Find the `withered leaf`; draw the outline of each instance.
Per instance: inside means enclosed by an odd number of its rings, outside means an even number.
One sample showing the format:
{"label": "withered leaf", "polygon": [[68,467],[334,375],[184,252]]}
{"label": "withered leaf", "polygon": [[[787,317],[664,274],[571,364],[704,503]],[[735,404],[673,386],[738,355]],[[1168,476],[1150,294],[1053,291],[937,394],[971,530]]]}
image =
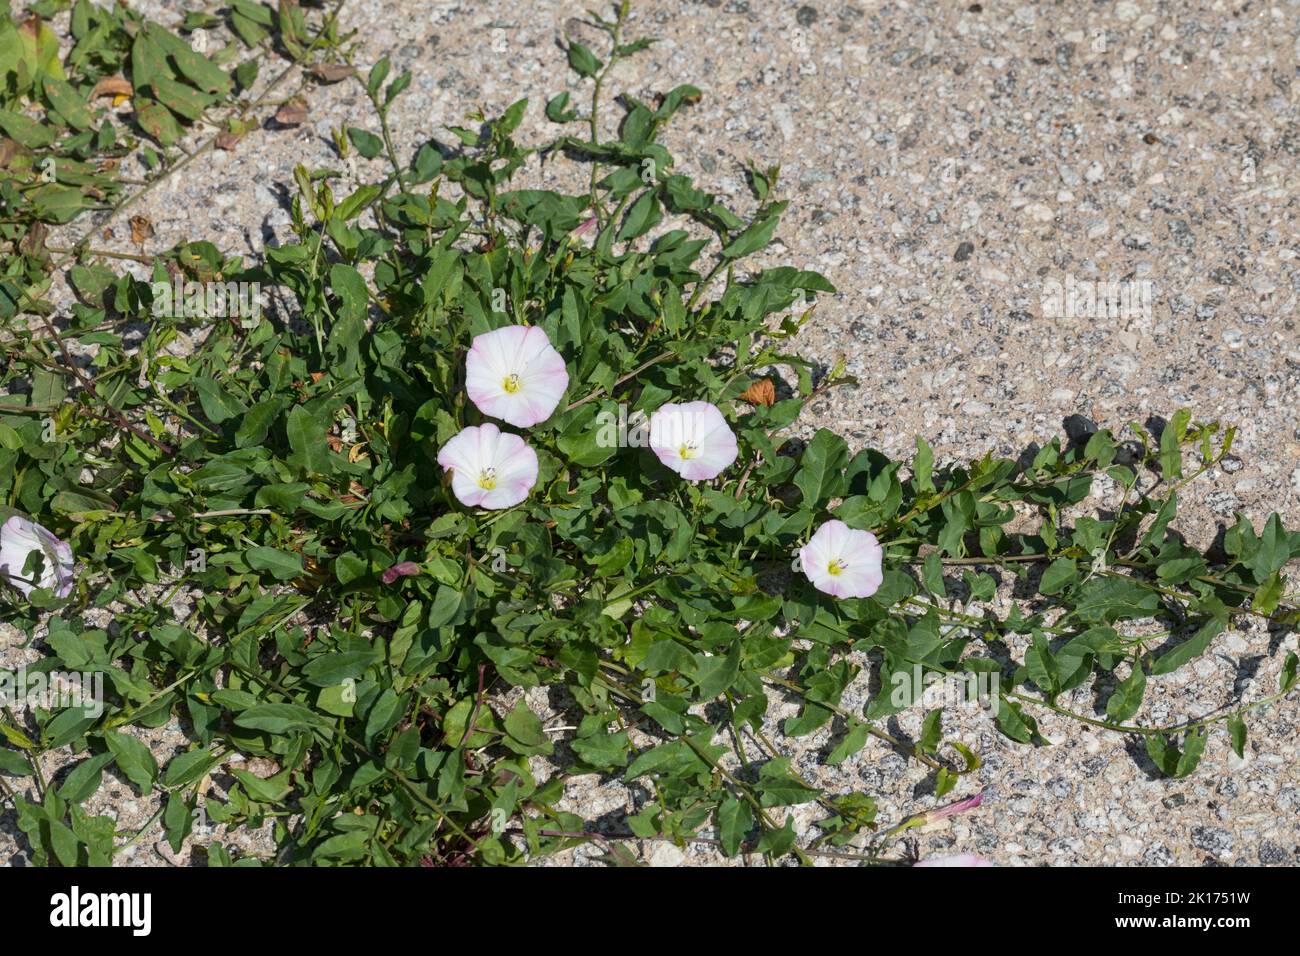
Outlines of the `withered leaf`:
{"label": "withered leaf", "polygon": [[129,220],[132,240],[135,244],[140,245],[156,234],[151,220],[141,215],[133,215]]}
{"label": "withered leaf", "polygon": [[228,123],[226,128],[216,136],[214,142],[216,147],[228,151],[232,151],[240,140],[244,137],[251,127],[250,123],[232,119]]}
{"label": "withered leaf", "polygon": [[115,76],[102,78],[93,88],[90,99],[94,100],[103,96],[110,96],[114,98],[116,103],[118,97],[129,97],[133,95],[134,91],[132,84],[121,76]]}
{"label": "withered leaf", "polygon": [[739,396],[740,399],[754,405],[772,406],[776,400],[774,384],[771,379],[764,378],[756,381]]}
{"label": "withered leaf", "polygon": [[19,250],[22,254],[39,259],[44,259],[46,254],[45,247],[46,239],[49,232],[48,227],[40,221],[35,221],[19,243]]}
{"label": "withered leaf", "polygon": [[304,97],[293,97],[280,106],[275,115],[275,121],[285,126],[297,126],[305,122],[308,116],[308,104]]}
{"label": "withered leaf", "polygon": [[0,138],[0,168],[7,168],[14,159],[24,151],[20,144],[13,140],[6,138]]}
{"label": "withered leaf", "polygon": [[308,72],[315,79],[323,83],[333,83],[338,82],[352,75],[354,71],[353,67],[347,64],[336,63],[318,64],[311,67]]}

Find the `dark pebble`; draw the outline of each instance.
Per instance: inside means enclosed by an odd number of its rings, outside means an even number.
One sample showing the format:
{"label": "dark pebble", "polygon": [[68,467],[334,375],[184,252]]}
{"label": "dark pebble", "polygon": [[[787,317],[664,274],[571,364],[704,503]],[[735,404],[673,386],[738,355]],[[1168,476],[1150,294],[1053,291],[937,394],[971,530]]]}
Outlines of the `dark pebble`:
{"label": "dark pebble", "polygon": [[1064,419],[1063,426],[1068,437],[1075,442],[1084,442],[1099,430],[1097,424],[1086,416],[1075,414]]}
{"label": "dark pebble", "polygon": [[959,244],[953,256],[954,261],[960,262],[964,262],[970,259],[974,249],[973,243],[966,241]]}
{"label": "dark pebble", "polygon": [[1291,856],[1283,846],[1275,842],[1266,840],[1261,843],[1258,849],[1259,863],[1266,865],[1277,865],[1291,863]]}
{"label": "dark pebble", "polygon": [[1142,864],[1147,867],[1162,866],[1171,866],[1174,862],[1173,854],[1162,844],[1155,844],[1146,851],[1142,858]]}
{"label": "dark pebble", "polygon": [[1206,826],[1193,827],[1191,835],[1193,845],[1197,848],[1216,855],[1222,855],[1230,852],[1233,845],[1233,837],[1228,831],[1220,827]]}

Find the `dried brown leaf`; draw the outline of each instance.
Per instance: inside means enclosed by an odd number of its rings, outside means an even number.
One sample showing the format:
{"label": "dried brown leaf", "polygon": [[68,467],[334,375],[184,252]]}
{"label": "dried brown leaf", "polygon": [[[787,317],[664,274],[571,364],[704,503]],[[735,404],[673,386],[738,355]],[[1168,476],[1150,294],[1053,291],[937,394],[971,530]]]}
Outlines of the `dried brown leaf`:
{"label": "dried brown leaf", "polygon": [[275,115],[275,121],[285,126],[297,126],[306,121],[309,111],[307,101],[302,97],[293,97],[280,106]]}
{"label": "dried brown leaf", "polygon": [[141,215],[133,215],[129,220],[132,242],[138,245],[142,245],[146,241],[154,236],[155,232],[151,220]]}
{"label": "dried brown leaf", "polygon": [[94,100],[103,96],[110,96],[114,98],[114,105],[118,105],[120,97],[131,97],[134,92],[132,84],[121,76],[115,76],[102,78],[93,88],[90,99]]}
{"label": "dried brown leaf", "polygon": [[333,83],[338,82],[354,74],[354,68],[348,64],[336,63],[329,64],[317,64],[311,67],[308,71],[313,78],[323,83]]}
{"label": "dried brown leaf", "polygon": [[776,400],[774,384],[771,379],[764,379],[756,380],[738,397],[742,400],[754,405],[772,406]]}

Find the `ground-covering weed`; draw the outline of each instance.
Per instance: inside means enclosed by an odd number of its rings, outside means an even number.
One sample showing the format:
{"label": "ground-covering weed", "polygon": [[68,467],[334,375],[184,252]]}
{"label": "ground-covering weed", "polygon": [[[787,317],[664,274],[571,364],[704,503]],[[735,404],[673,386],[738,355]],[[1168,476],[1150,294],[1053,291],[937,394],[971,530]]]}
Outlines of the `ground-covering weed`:
{"label": "ground-covering weed", "polygon": [[[609,38],[603,50],[569,42],[568,66],[588,83],[589,103],[563,91],[543,106],[558,135],[536,148],[515,141],[529,102],[470,120],[404,158],[395,151],[388,110],[412,79],[383,61],[354,78],[345,64],[316,64],[322,79],[359,82],[376,109],[373,124],[338,130],[336,149],[389,164],[382,179],[336,195],[338,170],[297,168],[292,240],[248,265],[199,240],[145,261],[153,275],[122,274],[81,244],[70,277],[80,302],[50,318],[28,260],[9,272],[8,359],[0,380],[0,492],[11,515],[6,618],[47,654],[35,671],[100,675],[103,706],[55,702],[3,710],[0,783],[38,862],[101,863],[137,837],[82,809],[110,769],[160,801],[158,816],[174,849],[191,839],[215,866],[238,862],[212,828],[273,827],[280,864],[517,863],[593,840],[613,863],[632,861],[623,838],[713,841],[724,855],[900,861],[894,838],[926,813],[878,828],[872,794],[821,791],[792,768],[786,739],[837,726],[828,764],[849,761],[874,735],[926,767],[940,802],[980,758],[944,734],[944,709],[930,709],[917,740],[881,728],[936,680],[971,679],[1002,733],[1029,746],[1043,742],[1033,714],[1048,710],[1141,739],[1157,769],[1174,777],[1192,773],[1215,726],[1242,752],[1248,712],[1282,698],[1296,684],[1296,655],[1287,655],[1277,693],[1174,728],[1137,723],[1148,679],[1188,665],[1242,615],[1290,628],[1300,620],[1282,574],[1300,543],[1275,514],[1258,530],[1242,517],[1213,552],[1196,552],[1173,529],[1179,490],[1229,453],[1233,432],[1178,411],[1157,433],[1134,423],[1121,437],[1082,421],[1023,461],[992,458],[940,470],[924,440],[906,464],[822,430],[802,444],[785,436],[811,398],[849,382],[794,355],[792,341],[831,283],[811,271],[748,265],[770,243],[785,208],[777,169],[750,169],[754,210],[744,217],[678,171],[660,133],[703,94],[681,85],[647,103],[606,89],[616,64],[652,41],[626,38],[627,4],[596,24]],[[163,66],[143,66],[157,102],[139,106],[138,125],[162,147],[189,107],[250,79],[183,55],[148,24],[78,2],[75,9],[107,37],[69,82],[42,53],[43,79],[6,54],[6,196],[35,204],[41,160],[113,145],[73,101],[156,36]],[[569,778],[589,773],[621,778],[645,798],[619,835],[557,808]],[[512,186],[519,169],[535,158],[587,163],[590,188],[575,195]],[[179,719],[190,746],[160,763],[138,733]],[[249,44],[264,41],[271,8],[235,0],[231,27]],[[1070,711],[1058,698],[1096,680],[1114,688],[1092,714]],[[549,726],[515,689],[551,688],[565,713]],[[882,687],[862,709],[841,704],[868,664]],[[1082,513],[1098,478],[1123,495],[1113,513]],[[802,702],[774,740],[764,717],[777,694]],[[817,802],[824,813],[812,832],[797,833],[789,807]],[[623,111],[617,139],[600,139],[599,109],[612,101]],[[57,549],[24,523],[29,517],[72,547],[75,582]],[[1001,615],[988,608],[1000,580],[1026,597]],[[49,754],[73,752],[71,769],[49,778]],[[182,330],[201,343],[188,355],[168,349]],[[320,48],[299,23],[294,58]],[[667,213],[691,219],[694,229],[662,229]],[[255,309],[229,288],[261,290]],[[210,783],[229,769],[224,796]]]}

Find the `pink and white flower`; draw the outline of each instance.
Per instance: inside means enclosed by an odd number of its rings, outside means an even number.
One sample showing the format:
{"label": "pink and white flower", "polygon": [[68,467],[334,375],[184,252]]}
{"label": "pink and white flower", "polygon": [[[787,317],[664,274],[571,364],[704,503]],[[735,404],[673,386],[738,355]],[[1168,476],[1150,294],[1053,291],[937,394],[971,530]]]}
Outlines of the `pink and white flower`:
{"label": "pink and white flower", "polygon": [[715,478],[734,461],[738,453],[737,441],[720,410],[710,402],[697,401],[681,404],[665,404],[652,414],[649,425],[649,446],[662,463],[690,482]]}
{"label": "pink and white flower", "polygon": [[517,435],[502,432],[491,422],[463,429],[440,449],[436,461],[452,473],[452,489],[458,500],[465,506],[496,510],[512,507],[525,500],[538,478],[538,459],[534,450]]}
{"label": "pink and white flower", "polygon": [[[75,564],[71,546],[40,525],[21,515],[12,515],[0,527],[0,578],[28,596],[36,588],[52,589],[58,598],[66,598],[72,591],[75,578],[73,571]],[[42,560],[38,579],[25,570],[32,552],[40,553]]]}
{"label": "pink and white flower", "polygon": [[922,816],[925,823],[930,823],[951,817],[977,808],[983,803],[983,791],[970,797],[963,799],[939,808],[925,812]]}
{"label": "pink and white flower", "polygon": [[466,385],[469,396],[480,412],[518,427],[529,427],[545,420],[553,413],[568,385],[569,378],[564,360],[551,344],[545,332],[537,326],[509,326],[475,336],[467,357],[466,368]]}
{"label": "pink and white flower", "polygon": [[882,562],[883,550],[874,535],[869,532],[849,528],[843,521],[831,520],[821,525],[811,539],[799,552],[800,562],[803,572],[818,590],[840,598],[855,597],[869,597],[879,589],[883,580]]}
{"label": "pink and white flower", "polygon": [[419,575],[422,571],[421,566],[415,562],[407,561],[393,564],[386,569],[381,575],[381,582],[386,585],[391,585],[400,578]]}

